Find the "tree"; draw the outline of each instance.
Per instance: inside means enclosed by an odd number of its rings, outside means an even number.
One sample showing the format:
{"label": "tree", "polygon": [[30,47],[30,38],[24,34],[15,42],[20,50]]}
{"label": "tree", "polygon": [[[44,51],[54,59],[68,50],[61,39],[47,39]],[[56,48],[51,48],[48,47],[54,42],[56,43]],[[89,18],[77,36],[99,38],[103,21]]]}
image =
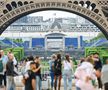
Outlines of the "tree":
{"label": "tree", "polygon": [[103,33],[99,33],[96,38],[95,36],[94,38],[90,40],[90,42],[95,41],[96,41],[102,38],[106,38]]}

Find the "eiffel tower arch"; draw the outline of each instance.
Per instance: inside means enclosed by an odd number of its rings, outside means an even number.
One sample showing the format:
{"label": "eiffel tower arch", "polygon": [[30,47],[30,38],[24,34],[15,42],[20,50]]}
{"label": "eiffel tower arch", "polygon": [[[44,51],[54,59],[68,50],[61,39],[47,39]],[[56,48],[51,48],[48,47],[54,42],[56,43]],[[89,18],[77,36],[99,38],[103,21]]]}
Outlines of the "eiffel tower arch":
{"label": "eiffel tower arch", "polygon": [[4,33],[3,32],[7,27],[18,19],[31,13],[36,12],[48,10],[57,10],[69,12],[79,15],[83,17],[91,22],[99,28],[103,33],[106,37],[108,40],[108,10],[107,12],[108,8],[108,1],[106,0],[30,0],[32,1],[28,0],[0,0],[0,34]]}

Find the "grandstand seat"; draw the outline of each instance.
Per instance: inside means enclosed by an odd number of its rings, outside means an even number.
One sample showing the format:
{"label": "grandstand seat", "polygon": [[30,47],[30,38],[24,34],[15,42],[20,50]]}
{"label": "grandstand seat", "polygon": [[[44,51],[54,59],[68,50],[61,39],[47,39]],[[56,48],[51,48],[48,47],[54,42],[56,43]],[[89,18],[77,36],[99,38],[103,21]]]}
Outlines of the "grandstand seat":
{"label": "grandstand seat", "polygon": [[5,39],[1,41],[4,43],[12,46],[13,44],[13,47],[17,47],[17,45],[15,43],[8,39]]}

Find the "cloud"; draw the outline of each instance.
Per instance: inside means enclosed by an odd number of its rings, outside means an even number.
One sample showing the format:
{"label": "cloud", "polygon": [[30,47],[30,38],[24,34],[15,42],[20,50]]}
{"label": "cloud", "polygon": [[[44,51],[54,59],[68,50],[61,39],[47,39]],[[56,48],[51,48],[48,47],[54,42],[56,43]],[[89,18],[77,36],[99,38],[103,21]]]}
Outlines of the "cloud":
{"label": "cloud", "polygon": [[45,20],[51,18],[63,18],[72,17],[74,18],[78,15],[75,15],[75,14],[63,11],[51,10],[47,11],[42,11],[33,13],[28,15],[29,16],[43,16],[44,21]]}

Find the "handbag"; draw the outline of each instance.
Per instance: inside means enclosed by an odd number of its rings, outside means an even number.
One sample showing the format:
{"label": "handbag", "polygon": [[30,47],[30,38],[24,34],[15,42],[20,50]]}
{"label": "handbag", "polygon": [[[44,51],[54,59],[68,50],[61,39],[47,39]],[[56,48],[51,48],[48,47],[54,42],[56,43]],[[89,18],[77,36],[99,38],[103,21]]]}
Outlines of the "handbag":
{"label": "handbag", "polygon": [[15,76],[14,79],[15,85],[18,87],[24,87],[24,84],[22,83],[23,77],[23,75],[18,75],[20,76]]}

